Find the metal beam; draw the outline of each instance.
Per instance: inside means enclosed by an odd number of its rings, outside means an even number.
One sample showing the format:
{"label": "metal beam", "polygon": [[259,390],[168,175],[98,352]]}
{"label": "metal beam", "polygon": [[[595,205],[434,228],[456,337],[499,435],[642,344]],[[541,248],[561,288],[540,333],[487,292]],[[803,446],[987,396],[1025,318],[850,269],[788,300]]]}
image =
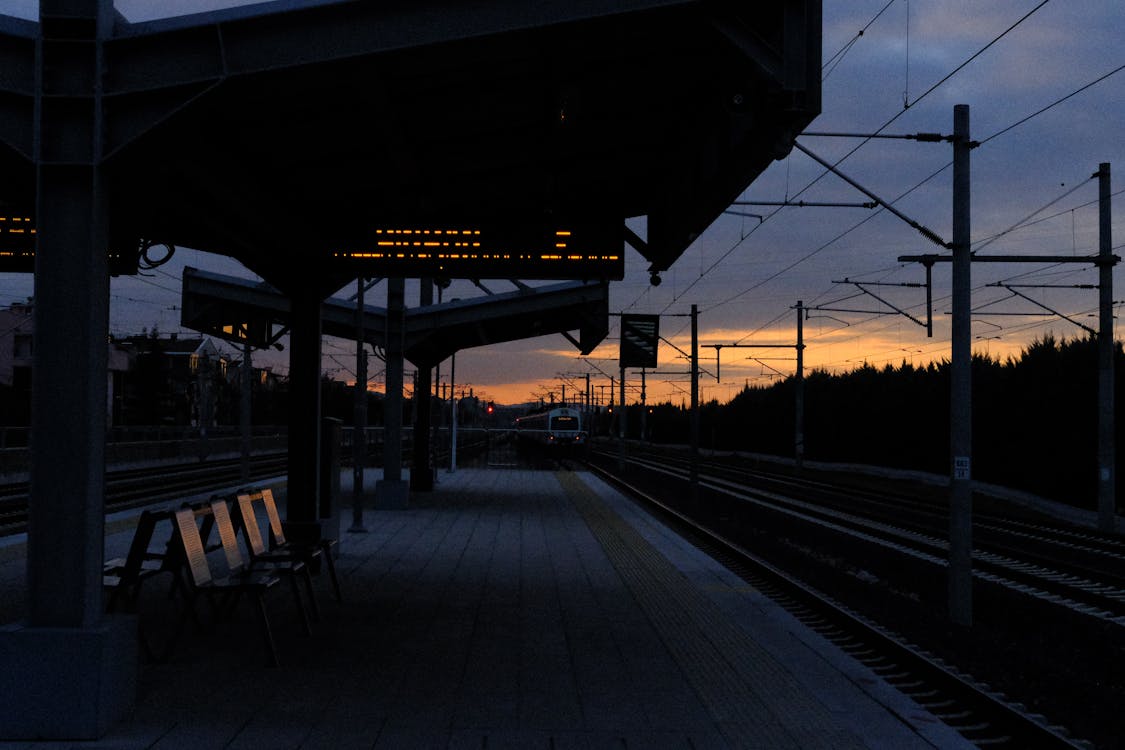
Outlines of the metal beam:
{"label": "metal beam", "polygon": [[[1100,255],[1087,256],[1045,255],[1030,255],[1018,254],[1001,256],[972,254],[970,258],[973,263],[991,262],[1000,263],[1043,263],[1048,264],[1079,263],[1101,265],[1108,263],[1112,264],[1120,262],[1120,256],[1110,255],[1108,260]],[[953,258],[948,255],[925,254],[921,255],[906,255],[897,257],[899,262],[917,262],[927,264],[942,262],[952,262]]]}

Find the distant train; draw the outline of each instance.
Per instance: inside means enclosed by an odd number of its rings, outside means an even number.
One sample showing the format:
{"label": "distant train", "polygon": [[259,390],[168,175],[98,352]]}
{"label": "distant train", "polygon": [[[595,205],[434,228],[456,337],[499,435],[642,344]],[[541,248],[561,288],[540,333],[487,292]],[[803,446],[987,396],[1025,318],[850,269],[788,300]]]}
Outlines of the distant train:
{"label": "distant train", "polygon": [[555,451],[573,450],[585,448],[588,437],[587,432],[583,430],[582,415],[578,409],[560,407],[515,419],[515,433],[521,442],[534,443]]}

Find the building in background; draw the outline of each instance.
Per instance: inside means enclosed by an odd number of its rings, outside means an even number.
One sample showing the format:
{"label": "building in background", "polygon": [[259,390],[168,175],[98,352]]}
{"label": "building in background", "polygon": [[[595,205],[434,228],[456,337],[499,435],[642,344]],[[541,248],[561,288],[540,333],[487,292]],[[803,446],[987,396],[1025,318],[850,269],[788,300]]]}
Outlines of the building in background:
{"label": "building in background", "polygon": [[[13,304],[5,308],[0,308],[0,425],[24,427],[30,424],[31,376],[34,347],[34,300],[29,298],[27,302]],[[129,354],[112,341],[108,345],[108,381],[107,414],[112,420],[114,412],[114,405],[126,372],[130,366]]]}
{"label": "building in background", "polygon": [[[217,425],[234,425],[238,423],[239,363],[217,347],[212,339],[199,336],[162,335],[154,330],[131,336],[113,339],[108,344],[108,369],[107,416],[111,426],[168,426],[193,427],[204,431]],[[0,308],[0,427],[26,428],[30,424],[32,371],[34,348],[34,300]],[[255,399],[262,393],[268,401],[285,391],[285,381],[266,368],[253,373]],[[18,429],[6,435],[3,442],[15,444]],[[267,410],[276,418],[276,410],[263,403],[254,411]]]}

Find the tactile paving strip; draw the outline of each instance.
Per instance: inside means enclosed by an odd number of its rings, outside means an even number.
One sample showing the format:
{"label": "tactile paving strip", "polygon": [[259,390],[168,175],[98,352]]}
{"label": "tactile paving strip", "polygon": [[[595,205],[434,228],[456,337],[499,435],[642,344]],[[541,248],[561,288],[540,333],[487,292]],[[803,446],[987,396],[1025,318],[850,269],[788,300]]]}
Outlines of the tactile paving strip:
{"label": "tactile paving strip", "polygon": [[584,520],[709,711],[732,746],[760,748],[830,749],[863,748],[865,743],[837,725],[827,708],[815,701],[780,663],[723,613],[629,524],[605,505],[577,474],[559,471],[558,479]]}

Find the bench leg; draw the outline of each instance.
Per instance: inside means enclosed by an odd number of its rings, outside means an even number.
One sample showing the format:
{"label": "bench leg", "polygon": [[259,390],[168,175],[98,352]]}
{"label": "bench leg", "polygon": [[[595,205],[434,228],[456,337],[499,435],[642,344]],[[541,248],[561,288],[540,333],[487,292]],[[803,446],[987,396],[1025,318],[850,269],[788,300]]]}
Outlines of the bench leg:
{"label": "bench leg", "polygon": [[322,545],[322,554],[326,561],[334,590],[335,596],[338,602],[342,602],[342,595],[336,572],[335,565],[331,552],[331,547],[328,545]]}
{"label": "bench leg", "polygon": [[311,629],[309,620],[296,578],[296,573],[287,576],[290,582],[295,602],[302,625],[303,634],[307,636],[311,636]]}
{"label": "bench leg", "polygon": [[268,651],[270,667],[279,667],[280,663],[278,658],[270,624],[266,610],[263,595],[259,593],[255,598],[256,607],[263,636]]}
{"label": "bench leg", "polygon": [[312,612],[312,619],[319,622],[321,618],[319,606],[314,589],[310,570],[308,565],[303,566],[305,585]]}

